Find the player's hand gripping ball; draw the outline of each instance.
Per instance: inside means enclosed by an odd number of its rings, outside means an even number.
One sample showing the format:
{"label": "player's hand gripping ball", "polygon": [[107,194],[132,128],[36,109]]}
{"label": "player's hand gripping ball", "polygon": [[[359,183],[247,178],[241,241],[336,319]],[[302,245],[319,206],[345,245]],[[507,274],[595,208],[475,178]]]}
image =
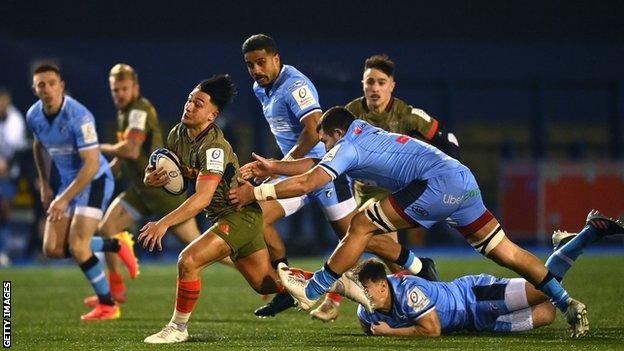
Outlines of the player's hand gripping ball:
{"label": "player's hand gripping ball", "polygon": [[162,167],[165,171],[170,181],[162,187],[164,190],[173,195],[179,195],[187,191],[187,183],[182,174],[179,159],[174,153],[165,148],[156,149],[150,156],[149,161],[150,167],[156,168]]}

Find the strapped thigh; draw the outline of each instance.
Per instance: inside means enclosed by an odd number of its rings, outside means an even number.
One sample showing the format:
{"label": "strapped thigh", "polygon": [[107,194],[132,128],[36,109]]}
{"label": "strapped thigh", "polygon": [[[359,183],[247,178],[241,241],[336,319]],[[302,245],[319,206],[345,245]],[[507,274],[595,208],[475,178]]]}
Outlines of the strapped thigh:
{"label": "strapped thigh", "polygon": [[367,218],[376,226],[384,232],[394,232],[398,229],[394,226],[383,211],[380,201],[376,201],[369,205],[364,211]]}

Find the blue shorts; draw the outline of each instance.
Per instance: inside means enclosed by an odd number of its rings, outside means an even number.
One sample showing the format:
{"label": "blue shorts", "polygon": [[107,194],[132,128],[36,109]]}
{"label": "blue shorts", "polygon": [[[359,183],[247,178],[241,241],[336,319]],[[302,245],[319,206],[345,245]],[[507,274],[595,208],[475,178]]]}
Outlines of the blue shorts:
{"label": "blue shorts", "polygon": [[469,312],[469,325],[467,329],[479,331],[504,332],[528,330],[532,328],[531,310],[527,301],[525,289],[526,280],[517,278],[513,279],[499,278],[485,274],[462,277],[453,281],[466,295],[466,308]]}
{"label": "blue shorts", "polygon": [[[319,206],[329,221],[336,221],[345,217],[358,207],[352,193],[350,181],[346,175],[341,175],[333,181],[326,184],[322,187],[308,194],[298,197],[286,199],[281,199],[277,200],[285,211],[285,216],[288,216],[296,212],[311,201],[315,201]],[[273,180],[278,183],[286,177]]]}
{"label": "blue shorts", "polygon": [[[106,209],[111,201],[114,190],[114,180],[109,169],[97,178],[93,179],[91,183],[86,186],[81,192],[72,199],[69,205],[67,216],[80,215],[100,220],[102,219]],[[58,191],[57,195],[61,193],[68,187],[70,182],[64,182]]]}
{"label": "blue shorts", "polygon": [[467,226],[481,217],[487,210],[483,203],[479,187],[474,177],[470,171],[464,170],[454,173],[442,175],[425,180],[416,180],[389,196],[390,201],[395,210],[409,223],[429,228],[438,222],[443,221],[449,218],[451,222],[460,227]]}

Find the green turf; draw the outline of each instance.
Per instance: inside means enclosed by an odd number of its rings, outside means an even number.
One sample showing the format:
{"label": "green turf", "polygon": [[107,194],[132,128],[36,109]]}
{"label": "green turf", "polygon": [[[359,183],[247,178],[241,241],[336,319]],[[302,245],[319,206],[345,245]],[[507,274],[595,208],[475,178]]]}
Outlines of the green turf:
{"label": "green turf", "polygon": [[[369,337],[363,336],[354,315],[355,303],[343,302],[340,318],[336,322],[326,324],[310,320],[306,313],[293,310],[285,312],[276,318],[261,320],[254,317],[250,311],[264,303],[235,270],[222,266],[209,267],[203,274],[201,296],[189,325],[191,336],[190,343],[164,346],[146,345],[142,343],[144,337],[157,331],[169,320],[173,306],[175,285],[175,267],[171,265],[155,265],[143,267],[141,276],[134,282],[129,283],[129,301],[122,307],[122,320],[84,323],[79,320],[80,314],[88,311],[81,301],[90,291],[79,269],[73,266],[61,267],[23,268],[0,270],[2,280],[10,279],[13,284],[12,304],[13,350],[197,350],[239,350],[243,349],[308,350],[352,349],[359,350],[405,350],[428,349],[453,350],[589,350],[624,349],[624,305],[621,298],[624,291],[624,257],[583,257],[569,274],[564,284],[573,296],[587,304],[592,334],[581,340],[568,339],[565,325],[560,315],[554,325],[530,332],[510,335],[493,335],[459,334],[431,339],[412,339]],[[484,272],[500,276],[515,276],[509,272],[484,259],[467,259],[463,260],[437,260],[442,279],[450,279],[464,274]],[[320,260],[293,260],[292,264],[310,269],[319,268]]]}

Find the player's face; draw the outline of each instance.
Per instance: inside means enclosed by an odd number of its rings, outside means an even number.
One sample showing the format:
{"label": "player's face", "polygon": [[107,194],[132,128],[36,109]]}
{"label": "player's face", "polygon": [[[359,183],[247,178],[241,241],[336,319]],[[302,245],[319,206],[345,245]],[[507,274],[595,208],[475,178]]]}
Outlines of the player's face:
{"label": "player's face", "polygon": [[383,308],[387,304],[389,297],[389,289],[387,281],[383,280],[379,282],[375,282],[368,280],[363,286],[369,294],[370,299],[374,306],[378,309]]}
{"label": "player's face", "polygon": [[395,86],[394,78],[377,69],[369,68],[364,71],[362,83],[363,83],[363,89],[365,98],[368,106],[375,109],[383,108],[387,105],[391,98],[391,96]]}
{"label": "player's face", "polygon": [[190,94],[185,104],[181,122],[189,128],[197,127],[198,128],[214,122],[218,114],[218,108],[212,103],[210,95],[207,94],[201,91],[196,87]]}
{"label": "player's face", "polygon": [[121,110],[127,107],[129,104],[137,99],[139,95],[139,85],[134,80],[130,79],[126,79],[120,80],[110,77],[109,82],[111,93],[114,103],[117,108]]}
{"label": "player's face", "polygon": [[324,143],[326,150],[327,151],[331,150],[335,145],[344,135],[344,133],[340,130],[334,130],[334,131],[330,133],[326,133],[322,128],[319,133],[320,140]]}
{"label": "player's face", "polygon": [[57,107],[61,105],[63,100],[64,84],[59,75],[52,71],[48,71],[35,74],[33,77],[33,87],[35,94],[39,97],[45,106],[53,107]]}
{"label": "player's face", "polygon": [[280,58],[278,54],[271,54],[266,52],[266,50],[262,49],[248,52],[244,54],[244,59],[249,73],[254,80],[261,86],[267,86],[273,83],[273,82],[279,74],[280,70]]}

